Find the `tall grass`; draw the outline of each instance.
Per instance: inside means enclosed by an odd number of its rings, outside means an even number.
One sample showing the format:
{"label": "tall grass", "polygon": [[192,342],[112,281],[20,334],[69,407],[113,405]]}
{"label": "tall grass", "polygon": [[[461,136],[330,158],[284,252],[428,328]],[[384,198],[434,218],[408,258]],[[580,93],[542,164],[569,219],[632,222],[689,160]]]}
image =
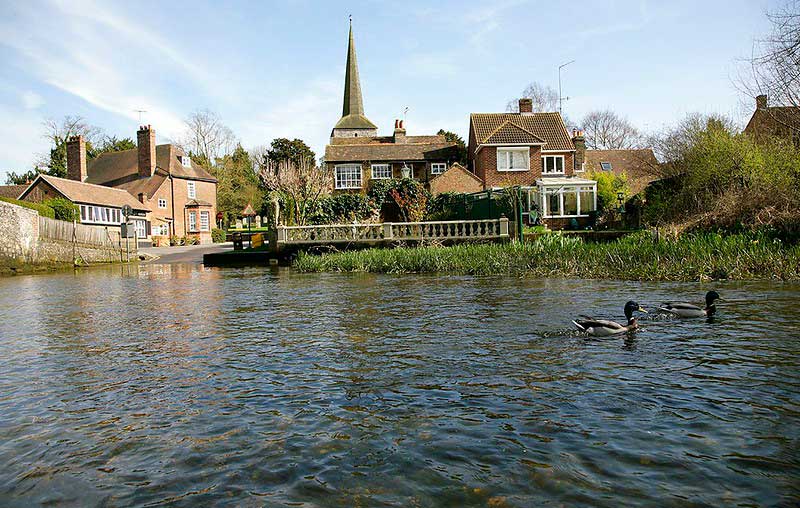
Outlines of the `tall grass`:
{"label": "tall grass", "polygon": [[608,243],[586,243],[582,239],[553,234],[525,243],[487,244],[464,244],[447,247],[427,247],[361,250],[318,255],[300,254],[292,266],[300,272],[451,273],[481,275],[502,275],[546,277],[603,278],[638,280],[764,279],[800,280],[800,245],[788,245],[765,236],[705,234],[685,235],[675,239],[654,240],[649,233],[642,232]]}

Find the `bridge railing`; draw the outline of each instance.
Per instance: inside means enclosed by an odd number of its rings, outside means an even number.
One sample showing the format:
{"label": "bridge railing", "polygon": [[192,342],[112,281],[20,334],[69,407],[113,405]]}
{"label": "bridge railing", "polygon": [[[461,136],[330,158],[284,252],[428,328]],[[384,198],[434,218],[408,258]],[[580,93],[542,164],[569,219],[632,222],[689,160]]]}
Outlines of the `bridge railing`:
{"label": "bridge railing", "polygon": [[476,240],[505,238],[509,236],[509,220],[504,217],[499,219],[479,220],[447,221],[392,223],[318,225],[308,226],[277,226],[277,243],[286,245],[299,244],[360,243],[375,243],[395,241],[448,240]]}

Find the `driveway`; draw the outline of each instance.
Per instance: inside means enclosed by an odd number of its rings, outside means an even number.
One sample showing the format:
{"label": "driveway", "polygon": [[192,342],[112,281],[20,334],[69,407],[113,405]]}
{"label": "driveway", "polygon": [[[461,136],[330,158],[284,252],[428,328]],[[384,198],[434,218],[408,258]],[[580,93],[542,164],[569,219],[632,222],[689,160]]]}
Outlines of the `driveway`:
{"label": "driveway", "polygon": [[201,264],[203,260],[203,255],[209,253],[221,252],[227,250],[231,250],[233,246],[232,242],[223,243],[208,245],[177,246],[171,247],[156,247],[140,248],[138,252],[158,257],[159,258],[147,261],[147,263],[162,264],[184,263]]}

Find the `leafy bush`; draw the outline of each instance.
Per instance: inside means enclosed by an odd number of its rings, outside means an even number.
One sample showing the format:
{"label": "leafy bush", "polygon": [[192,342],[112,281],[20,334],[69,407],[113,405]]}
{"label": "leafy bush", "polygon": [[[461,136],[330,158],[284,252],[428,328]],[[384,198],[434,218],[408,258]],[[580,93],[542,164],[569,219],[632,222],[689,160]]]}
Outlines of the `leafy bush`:
{"label": "leafy bush", "polygon": [[414,222],[421,221],[424,217],[425,212],[428,199],[428,194],[423,185],[419,182],[410,178],[407,178],[396,181],[395,185],[390,189],[388,194],[391,199],[399,210],[402,222]]}
{"label": "leafy bush", "polygon": [[425,215],[425,220],[435,221],[440,220],[457,220],[465,218],[466,214],[465,205],[465,194],[461,193],[446,192],[437,195],[430,198],[427,203]]}
{"label": "leafy bush", "polygon": [[71,222],[80,220],[80,211],[79,207],[68,200],[63,198],[53,198],[43,202],[44,205],[48,206],[54,210],[54,218],[60,220]]}
{"label": "leafy bush", "polygon": [[185,239],[184,237],[180,237],[176,235],[172,235],[169,240],[170,242],[170,246],[177,246],[184,245],[185,243]]}
{"label": "leafy bush", "polygon": [[53,208],[42,203],[37,203],[25,201],[18,200],[10,198],[0,197],[0,201],[6,202],[20,206],[37,211],[40,216],[51,218],[55,218],[55,212]]}
{"label": "leafy bush", "polygon": [[358,193],[348,194],[343,193],[326,197],[320,200],[317,211],[311,217],[312,223],[317,224],[324,224],[341,223],[366,220],[373,214],[373,210],[366,195]]}
{"label": "leafy bush", "polygon": [[182,240],[182,245],[196,245],[199,243],[199,239],[195,236],[184,236]]}
{"label": "leafy bush", "polygon": [[373,207],[374,208],[380,210],[382,206],[387,199],[389,191],[395,188],[398,184],[399,180],[393,179],[379,179],[377,180],[370,180],[369,188],[367,192],[367,197]]}
{"label": "leafy bush", "polygon": [[226,234],[224,230],[217,228],[212,228],[211,232],[212,240],[215,243],[224,243],[226,239]]}

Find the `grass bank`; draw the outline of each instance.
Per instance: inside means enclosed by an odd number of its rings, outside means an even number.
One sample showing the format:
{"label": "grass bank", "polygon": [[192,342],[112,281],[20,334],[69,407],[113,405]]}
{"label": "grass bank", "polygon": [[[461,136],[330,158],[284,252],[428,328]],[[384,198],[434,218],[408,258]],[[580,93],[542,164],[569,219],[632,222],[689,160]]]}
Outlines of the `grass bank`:
{"label": "grass bank", "polygon": [[544,277],[599,278],[641,280],[763,279],[800,280],[800,246],[787,244],[764,236],[706,234],[684,235],[675,239],[654,240],[650,233],[642,232],[608,243],[592,243],[559,234],[548,235],[531,242],[499,244],[466,244],[447,247],[432,246],[428,247],[362,250],[318,255],[300,254],[293,264],[294,268],[302,272],[452,273],[478,275],[503,275]]}

